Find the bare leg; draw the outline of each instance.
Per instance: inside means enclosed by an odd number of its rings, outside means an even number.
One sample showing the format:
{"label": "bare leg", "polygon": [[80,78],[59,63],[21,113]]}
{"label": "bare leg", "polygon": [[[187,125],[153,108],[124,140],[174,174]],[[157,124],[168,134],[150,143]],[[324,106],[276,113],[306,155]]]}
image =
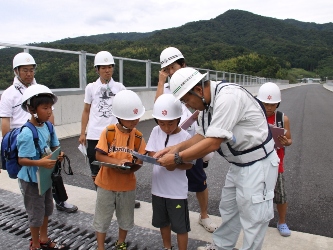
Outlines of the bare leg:
{"label": "bare leg", "polygon": [[118,242],[118,243],[122,243],[125,242],[126,237],[127,235],[127,231],[120,228],[119,227]]}
{"label": "bare leg", "polygon": [[285,204],[277,204],[277,209],[279,217],[279,221],[278,224],[284,224],[285,222],[286,215],[287,211],[287,203],[283,203]]}
{"label": "bare leg", "polygon": [[44,217],[43,223],[41,227],[40,228],[40,241],[43,243],[47,242],[48,240],[47,227],[48,229],[48,217]]}
{"label": "bare leg", "polygon": [[183,233],[185,234],[177,234],[177,238],[178,248],[180,250],[187,250],[188,240],[188,233]]}
{"label": "bare leg", "polygon": [[208,214],[208,189],[207,187],[204,191],[200,192],[196,192],[196,196],[200,207],[200,212],[202,220],[203,219],[205,219],[209,217]]}
{"label": "bare leg", "polygon": [[162,238],[163,244],[165,248],[170,249],[171,247],[171,226],[167,226],[167,227],[160,228],[160,230]]}
{"label": "bare leg", "polygon": [[105,250],[105,244],[104,246],[106,235],[106,233],[104,233],[96,232],[97,243],[98,247],[97,250]]}
{"label": "bare leg", "polygon": [[39,248],[40,247],[39,236],[40,227],[30,227],[30,229],[32,240],[32,246],[36,248]]}

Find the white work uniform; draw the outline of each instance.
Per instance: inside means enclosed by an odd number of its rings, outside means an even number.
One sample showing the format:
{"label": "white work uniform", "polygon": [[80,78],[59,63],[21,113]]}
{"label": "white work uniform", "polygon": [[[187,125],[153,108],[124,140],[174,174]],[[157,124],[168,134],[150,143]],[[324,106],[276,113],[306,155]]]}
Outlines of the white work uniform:
{"label": "white work uniform", "polygon": [[116,82],[111,78],[110,82],[108,84],[110,91],[107,88],[107,84],[102,84],[99,77],[96,82],[90,83],[86,86],[84,102],[91,105],[90,109],[88,126],[87,130],[87,134],[86,138],[89,140],[99,140],[101,132],[109,125],[118,123],[117,118],[112,115],[112,105],[115,94],[122,90],[126,89],[122,83]]}
{"label": "white work uniform", "polygon": [[[259,160],[252,164],[244,167],[232,164],[227,174],[225,184],[222,190],[221,201],[219,207],[222,219],[222,224],[213,234],[214,243],[221,249],[226,250],[230,250],[234,248],[242,228],[244,232],[243,246],[241,250],[249,249],[256,250],[261,249],[264,238],[269,222],[274,216],[273,205],[274,189],[278,173],[278,169],[279,159],[274,149],[265,159]],[[222,152],[225,153],[226,143],[229,142],[233,149],[239,151],[243,151],[262,144],[268,138],[268,127],[266,118],[261,108],[253,97],[239,86],[231,85],[222,88],[215,96],[216,82],[211,82],[210,88],[211,92],[211,102],[208,112],[211,116],[211,121],[208,127],[206,124],[203,131],[202,122],[202,117],[199,117],[200,125],[196,132],[206,137],[224,138],[225,140],[221,145]],[[241,157],[239,158],[246,163],[247,159]]]}
{"label": "white work uniform", "polygon": [[[10,129],[17,128],[21,127],[23,125],[31,118],[31,114],[25,111],[21,108],[22,100],[22,96],[27,87],[21,83],[17,77],[15,77],[12,85],[5,90],[1,96],[0,107],[0,118],[10,118]],[[36,85],[36,81],[34,78],[31,85]]]}

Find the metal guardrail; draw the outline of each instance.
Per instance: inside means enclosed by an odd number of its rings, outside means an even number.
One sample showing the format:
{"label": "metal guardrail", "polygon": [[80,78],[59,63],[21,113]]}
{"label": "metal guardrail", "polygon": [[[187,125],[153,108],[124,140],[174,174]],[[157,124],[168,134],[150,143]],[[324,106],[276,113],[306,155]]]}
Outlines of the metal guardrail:
{"label": "metal guardrail", "polygon": [[[214,80],[221,80],[223,79],[229,82],[235,83],[246,86],[260,84],[264,83],[269,81],[279,83],[289,83],[289,81],[287,80],[274,79],[255,76],[221,71],[217,71],[209,69],[197,68],[201,73],[207,73],[207,79]],[[94,57],[95,54],[84,51],[74,51],[41,47],[25,45],[21,45],[5,43],[0,43],[0,47],[5,47],[22,48],[24,51],[29,53],[30,50],[35,50],[51,52],[60,53],[64,53],[71,54],[79,56],[79,90],[84,90],[87,84],[87,57]],[[124,83],[124,73],[127,69],[124,69],[124,62],[136,62],[145,64],[145,85],[138,87],[133,87],[125,85],[130,89],[155,89],[156,86],[152,86],[152,66],[159,65],[161,64],[158,62],[154,62],[150,60],[143,60],[127,58],[119,57],[114,56],[114,59],[118,60],[118,65],[119,77],[118,81]],[[61,89],[65,91],[67,89]]]}

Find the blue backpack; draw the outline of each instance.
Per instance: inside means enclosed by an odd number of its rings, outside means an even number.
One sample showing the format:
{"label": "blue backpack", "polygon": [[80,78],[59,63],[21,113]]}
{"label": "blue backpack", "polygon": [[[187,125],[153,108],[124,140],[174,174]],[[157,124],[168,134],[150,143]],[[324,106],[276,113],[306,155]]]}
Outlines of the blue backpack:
{"label": "blue backpack", "polygon": [[[31,122],[27,121],[21,128],[15,128],[4,135],[3,139],[1,143],[1,153],[2,169],[7,170],[9,177],[15,179],[17,178],[17,175],[20,170],[22,166],[18,162],[17,136],[21,132],[24,127],[28,127],[31,131],[33,135],[33,139],[36,148],[42,156],[42,152],[39,145],[38,141],[39,139],[37,129]],[[49,130],[52,139],[54,133],[54,129],[52,123],[48,121],[45,123]]]}

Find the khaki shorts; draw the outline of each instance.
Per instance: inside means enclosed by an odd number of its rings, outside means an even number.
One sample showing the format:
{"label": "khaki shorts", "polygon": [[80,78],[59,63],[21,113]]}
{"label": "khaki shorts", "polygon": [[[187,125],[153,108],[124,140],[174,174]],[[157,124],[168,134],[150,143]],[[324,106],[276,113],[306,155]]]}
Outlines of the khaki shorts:
{"label": "khaki shorts", "polygon": [[135,193],[135,190],[129,191],[119,192],[106,190],[97,186],[97,197],[93,225],[96,231],[102,233],[106,233],[106,232],[110,226],[111,222],[114,212],[116,213],[117,220],[119,227],[123,230],[127,231],[133,228],[134,224]]}
{"label": "khaki shorts", "polygon": [[278,173],[278,176],[276,184],[274,191],[274,197],[273,202],[276,204],[285,204],[287,201],[287,196],[285,190],[285,181],[283,173]]}

